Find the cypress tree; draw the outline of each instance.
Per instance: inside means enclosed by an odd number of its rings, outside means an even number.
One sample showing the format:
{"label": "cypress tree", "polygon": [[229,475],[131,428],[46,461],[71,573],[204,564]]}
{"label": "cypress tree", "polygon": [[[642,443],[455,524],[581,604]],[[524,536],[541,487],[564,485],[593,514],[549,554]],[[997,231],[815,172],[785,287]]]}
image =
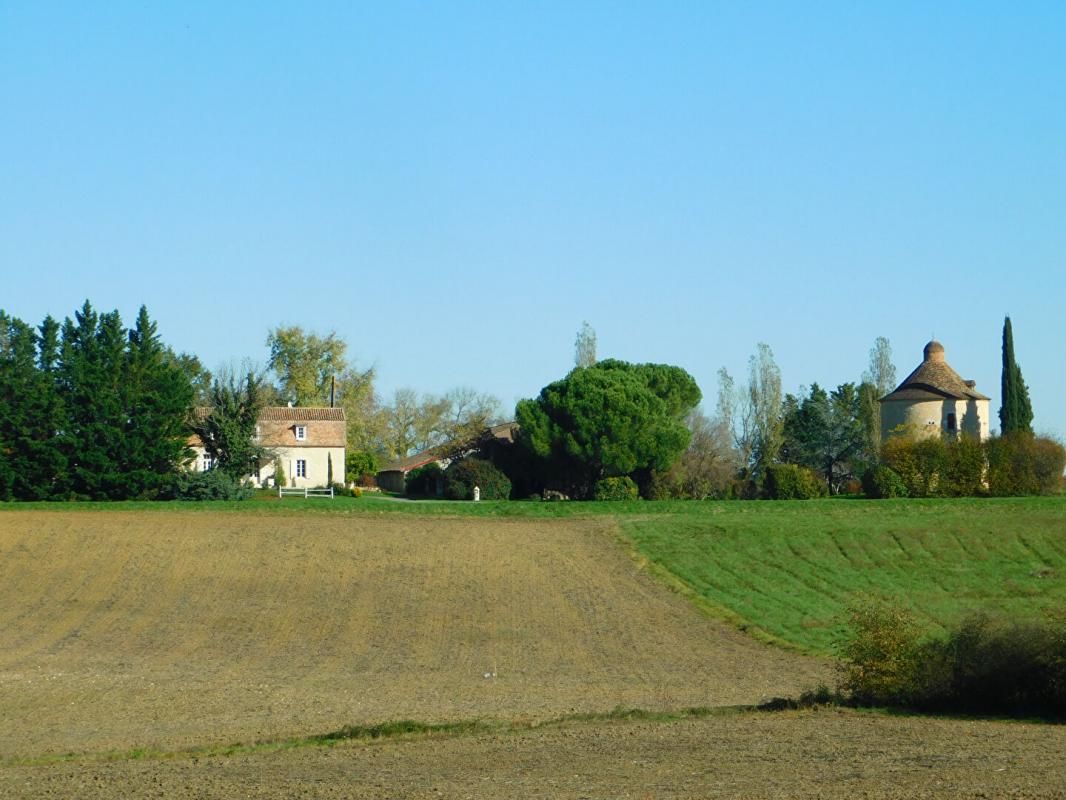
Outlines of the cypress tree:
{"label": "cypress tree", "polygon": [[1000,426],[1002,435],[1020,431],[1031,433],[1033,414],[1027,387],[1023,380],[1021,370],[1015,359],[1011,320],[1006,316],[1003,329],[1001,391]]}

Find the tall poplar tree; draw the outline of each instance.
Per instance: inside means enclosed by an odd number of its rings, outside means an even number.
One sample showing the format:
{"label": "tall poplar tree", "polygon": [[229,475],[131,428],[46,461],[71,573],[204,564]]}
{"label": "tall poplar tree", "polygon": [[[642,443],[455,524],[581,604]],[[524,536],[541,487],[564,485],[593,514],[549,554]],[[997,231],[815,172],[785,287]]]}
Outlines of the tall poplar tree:
{"label": "tall poplar tree", "polygon": [[595,331],[588,322],[584,320],[575,340],[575,365],[579,367],[590,367],[596,364],[597,358],[597,340]]}
{"label": "tall poplar tree", "polygon": [[1033,414],[1027,387],[1023,379],[1020,367],[1015,360],[1011,319],[1006,316],[1003,328],[1001,394],[1001,407],[999,411],[1001,434],[1008,434],[1020,431],[1031,433]]}

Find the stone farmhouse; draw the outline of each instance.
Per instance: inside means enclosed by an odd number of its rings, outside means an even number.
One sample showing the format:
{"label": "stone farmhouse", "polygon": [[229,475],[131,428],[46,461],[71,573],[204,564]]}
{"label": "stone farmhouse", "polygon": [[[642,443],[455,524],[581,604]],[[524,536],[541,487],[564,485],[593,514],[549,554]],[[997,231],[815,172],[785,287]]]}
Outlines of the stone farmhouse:
{"label": "stone farmhouse", "polygon": [[[346,420],[343,408],[325,407],[266,407],[261,411],[256,431],[257,442],[268,451],[266,458],[249,477],[258,485],[272,485],[276,464],[280,463],[289,487],[303,487],[327,486],[331,462],[334,482],[343,484],[345,479]],[[195,471],[204,471],[212,467],[211,459],[198,437],[193,437],[189,444],[196,454],[190,468]],[[198,409],[198,413],[207,415],[209,409]]]}
{"label": "stone farmhouse", "polygon": [[983,440],[989,437],[990,398],[977,391],[973,380],[963,380],[947,362],[943,345],[935,340],[925,346],[921,363],[894,391],[880,399],[882,439],[900,434],[918,437],[929,436],[968,434]]}

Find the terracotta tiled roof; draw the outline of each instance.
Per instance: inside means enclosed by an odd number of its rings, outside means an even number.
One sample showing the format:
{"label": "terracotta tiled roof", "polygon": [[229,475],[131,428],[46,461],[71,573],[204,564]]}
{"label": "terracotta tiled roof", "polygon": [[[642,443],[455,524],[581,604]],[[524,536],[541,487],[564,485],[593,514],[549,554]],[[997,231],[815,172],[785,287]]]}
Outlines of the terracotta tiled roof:
{"label": "terracotta tiled roof", "polygon": [[397,471],[405,473],[424,465],[438,460],[438,456],[430,452],[424,452],[409,457],[397,460],[383,466],[378,472],[384,472]]}
{"label": "terracotta tiled roof", "polygon": [[925,346],[921,363],[893,392],[885,396],[881,401],[939,399],[946,398],[988,400],[988,397],[975,390],[973,381],[964,381],[946,361],[944,347],[938,341],[931,341]]}
{"label": "terracotta tiled roof", "polygon": [[[399,471],[406,473],[431,462],[442,460],[440,447],[404,458],[396,460],[383,466],[379,472]],[[519,426],[514,422],[509,422],[496,425],[486,429],[475,441],[471,448],[483,446],[488,442],[494,440],[501,442],[513,442]],[[448,458],[459,457],[450,454]],[[447,447],[443,450],[447,454]]]}
{"label": "terracotta tiled roof", "polygon": [[[266,407],[262,409],[258,420],[265,421],[290,421],[294,422],[311,421],[345,421],[344,408],[316,407],[282,407]],[[198,420],[204,420],[213,410],[209,407],[196,407],[193,413]]]}
{"label": "terracotta tiled roof", "polygon": [[488,429],[488,433],[495,439],[510,442],[514,441],[519,427],[516,422],[508,422],[493,426]]}
{"label": "terracotta tiled roof", "polygon": [[310,421],[345,421],[344,409],[335,407],[266,407],[261,411],[259,419],[266,421],[291,421],[295,422]]}

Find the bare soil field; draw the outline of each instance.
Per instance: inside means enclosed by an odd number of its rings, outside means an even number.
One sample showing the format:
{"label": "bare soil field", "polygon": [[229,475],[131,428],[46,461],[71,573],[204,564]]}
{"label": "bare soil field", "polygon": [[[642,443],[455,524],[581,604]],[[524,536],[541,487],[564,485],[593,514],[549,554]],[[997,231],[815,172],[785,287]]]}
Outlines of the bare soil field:
{"label": "bare soil field", "polygon": [[163,797],[202,798],[809,798],[1066,798],[1066,726],[897,717],[836,710],[806,712],[746,713],[668,723],[618,722],[548,726],[518,733],[385,740],[228,757],[184,758],[12,767],[0,770],[0,795],[27,798],[69,798],[99,799]]}
{"label": "bare soil field", "polygon": [[[767,647],[698,614],[685,598],[671,593],[644,572],[617,542],[610,520],[427,519],[414,517],[62,510],[3,512],[0,522],[0,765],[67,754],[179,749],[322,733],[352,724],[411,718],[427,722],[474,719],[537,721],[575,712],[602,712],[618,706],[658,709],[745,704],[800,691],[832,678],[826,662]],[[128,769],[152,769],[129,761]]]}

